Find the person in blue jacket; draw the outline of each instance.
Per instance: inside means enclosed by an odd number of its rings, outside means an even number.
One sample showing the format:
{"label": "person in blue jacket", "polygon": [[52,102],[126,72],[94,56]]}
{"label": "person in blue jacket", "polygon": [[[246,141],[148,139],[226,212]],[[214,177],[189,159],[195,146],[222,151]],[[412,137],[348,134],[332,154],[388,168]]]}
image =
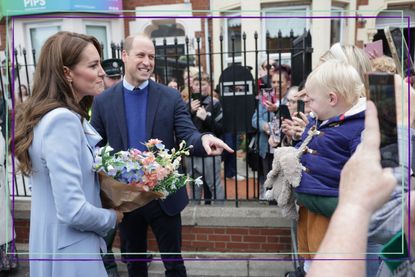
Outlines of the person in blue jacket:
{"label": "person in blue jacket", "polygon": [[[94,99],[91,122],[94,127],[103,138],[101,145],[109,144],[115,152],[132,148],[145,150],[143,143],[152,138],[161,139],[168,150],[174,148],[177,142],[186,141],[187,145],[192,145],[191,153],[195,155],[220,155],[224,149],[233,152],[223,141],[208,133],[201,134],[193,124],[186,105],[176,90],[154,82],[150,78],[155,68],[155,48],[151,39],[143,34],[126,37],[122,54],[125,70],[123,81],[108,89]],[[129,213],[125,213],[125,218],[119,227],[122,247],[128,254],[124,255],[127,261],[129,276],[147,276],[148,272],[146,261],[143,261],[143,255],[147,250],[147,232],[150,225],[156,238],[166,271],[166,276],[186,276],[186,270],[181,255],[181,212],[189,202],[185,186],[163,200],[154,200],[144,206]]]}
{"label": "person in blue jacket", "polygon": [[[87,111],[92,102],[92,97],[99,94],[103,89],[103,80],[104,72],[100,64],[101,56],[100,44],[94,37],[70,32],[59,32],[46,40],[42,48],[34,79],[33,94],[17,112],[14,149],[22,174],[29,175],[32,188],[29,244],[30,276],[41,276],[45,277],[58,276],[108,276],[99,253],[107,251],[103,237],[122,220],[123,214],[117,211],[101,208],[99,180],[93,170],[94,147],[102,139],[87,120],[88,116]],[[83,260],[75,264],[67,259]]]}
{"label": "person in blue jacket", "polygon": [[[337,204],[339,189],[340,172],[357,147],[361,140],[361,134],[364,128],[366,100],[363,96],[365,89],[357,70],[343,61],[331,60],[322,64],[313,71],[307,79],[305,86],[308,101],[314,117],[310,117],[302,137],[302,141],[307,137],[310,129],[316,129],[315,133],[300,161],[303,166],[302,178],[299,186],[295,190],[297,201],[300,205],[298,227],[298,252],[303,253],[313,253],[317,251],[328,225],[331,215]],[[303,254],[306,259],[314,255]]]}

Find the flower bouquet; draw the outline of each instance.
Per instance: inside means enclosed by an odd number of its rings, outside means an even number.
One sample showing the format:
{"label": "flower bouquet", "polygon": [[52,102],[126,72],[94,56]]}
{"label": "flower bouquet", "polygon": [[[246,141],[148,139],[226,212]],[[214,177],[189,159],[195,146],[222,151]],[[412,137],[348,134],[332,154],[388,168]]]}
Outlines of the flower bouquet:
{"label": "flower bouquet", "polygon": [[157,139],[151,139],[145,144],[147,151],[142,151],[135,149],[131,149],[127,151],[120,151],[111,155],[112,148],[108,146],[96,149],[94,169],[99,175],[101,186],[101,198],[103,207],[108,208],[115,208],[123,212],[129,212],[145,205],[155,199],[164,199],[193,180],[199,186],[201,182],[200,178],[195,180],[190,179],[185,175],[178,172],[182,156],[189,155],[189,150],[184,141],[181,142],[178,150],[173,149],[169,151],[161,141]]}

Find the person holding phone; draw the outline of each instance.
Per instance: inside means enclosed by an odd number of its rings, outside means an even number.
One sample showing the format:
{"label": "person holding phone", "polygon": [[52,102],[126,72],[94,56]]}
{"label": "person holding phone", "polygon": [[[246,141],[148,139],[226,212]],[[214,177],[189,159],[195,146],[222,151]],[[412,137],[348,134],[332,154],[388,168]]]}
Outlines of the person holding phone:
{"label": "person holding phone", "polygon": [[[304,130],[309,121],[308,121],[307,117],[311,111],[309,105],[309,101],[305,101],[306,92],[304,88],[305,81],[303,81],[299,87],[293,87],[296,91],[291,95],[291,87],[287,95],[288,103],[288,107],[291,112],[291,118],[284,118],[282,122],[281,129],[282,133],[286,136],[287,144],[284,146],[291,145],[295,145],[301,137]],[[273,148],[278,146],[269,138],[269,143]]]}
{"label": "person holding phone", "polygon": [[[223,113],[221,104],[219,100],[211,96],[210,76],[206,73],[201,73],[200,76],[196,74],[193,78],[193,82],[192,86],[193,90],[192,99],[190,104],[192,120],[199,132],[204,133],[212,133],[219,138],[222,135],[224,130],[223,125]],[[209,157],[199,157],[193,156],[191,157],[186,157],[185,160],[187,172],[193,178],[203,176],[204,184],[204,198],[209,204],[212,197],[216,200],[224,200],[225,197],[220,175],[221,167],[221,156]],[[194,186],[194,198],[200,200],[202,197],[202,187]]]}
{"label": "person holding phone", "polygon": [[291,69],[288,65],[284,65],[278,66],[274,63],[274,69],[272,75],[272,88],[274,93],[273,98],[264,102],[263,105],[268,112],[277,112],[279,105],[287,104],[286,96],[288,89],[291,85]]}
{"label": "person holding phone", "polygon": [[[296,95],[298,92],[298,87],[294,86],[289,89],[286,96],[287,100],[287,106],[279,106],[281,107],[285,107],[287,108],[283,113],[281,109],[281,116],[282,122],[281,127],[281,131],[284,135],[282,142],[282,146],[287,146],[291,145],[292,141],[292,134],[290,133],[293,123],[293,118],[296,112],[297,108],[297,100]],[[269,145],[274,148],[278,146],[279,142],[274,139],[271,135],[268,141]]]}

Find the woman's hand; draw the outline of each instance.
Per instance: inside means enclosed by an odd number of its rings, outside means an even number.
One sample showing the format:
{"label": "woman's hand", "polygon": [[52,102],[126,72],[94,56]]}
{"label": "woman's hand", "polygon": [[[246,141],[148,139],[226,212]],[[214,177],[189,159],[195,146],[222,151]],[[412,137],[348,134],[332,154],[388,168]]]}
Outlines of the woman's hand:
{"label": "woman's hand", "polygon": [[273,103],[269,101],[265,101],[264,105],[267,111],[270,112],[276,112],[278,109],[277,104]]}
{"label": "woman's hand", "polygon": [[305,129],[309,122],[306,116],[301,112],[299,114],[301,117],[302,118],[298,118],[297,113],[298,112],[294,113],[293,121],[292,134],[292,138],[296,140],[299,140],[301,137]]}
{"label": "woman's hand", "polygon": [[280,142],[281,141],[277,141],[273,138],[275,137],[271,135],[272,136],[269,136],[268,142],[271,147],[274,148],[278,147],[278,146]]}
{"label": "woman's hand", "polygon": [[281,131],[287,136],[291,138],[293,137],[294,133],[294,131],[293,126],[294,128],[294,123],[293,121],[288,119],[284,119],[282,122],[281,127]]}
{"label": "woman's hand", "polygon": [[263,126],[263,131],[266,135],[270,135],[270,127],[268,123],[265,123]]}
{"label": "woman's hand", "polygon": [[199,108],[200,106],[201,108],[201,104],[199,100],[191,100],[191,110],[192,114],[196,113]]}

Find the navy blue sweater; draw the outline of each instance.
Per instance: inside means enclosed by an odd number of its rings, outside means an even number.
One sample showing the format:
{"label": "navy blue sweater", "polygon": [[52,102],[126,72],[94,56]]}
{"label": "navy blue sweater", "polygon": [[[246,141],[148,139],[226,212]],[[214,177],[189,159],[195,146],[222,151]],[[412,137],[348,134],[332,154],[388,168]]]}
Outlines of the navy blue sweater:
{"label": "navy blue sweater", "polygon": [[124,94],[125,116],[126,121],[127,125],[128,139],[128,148],[135,148],[141,150],[141,151],[146,150],[146,147],[142,144],[146,142],[146,120],[147,104],[148,86],[138,91],[133,91],[129,90],[124,87]]}

